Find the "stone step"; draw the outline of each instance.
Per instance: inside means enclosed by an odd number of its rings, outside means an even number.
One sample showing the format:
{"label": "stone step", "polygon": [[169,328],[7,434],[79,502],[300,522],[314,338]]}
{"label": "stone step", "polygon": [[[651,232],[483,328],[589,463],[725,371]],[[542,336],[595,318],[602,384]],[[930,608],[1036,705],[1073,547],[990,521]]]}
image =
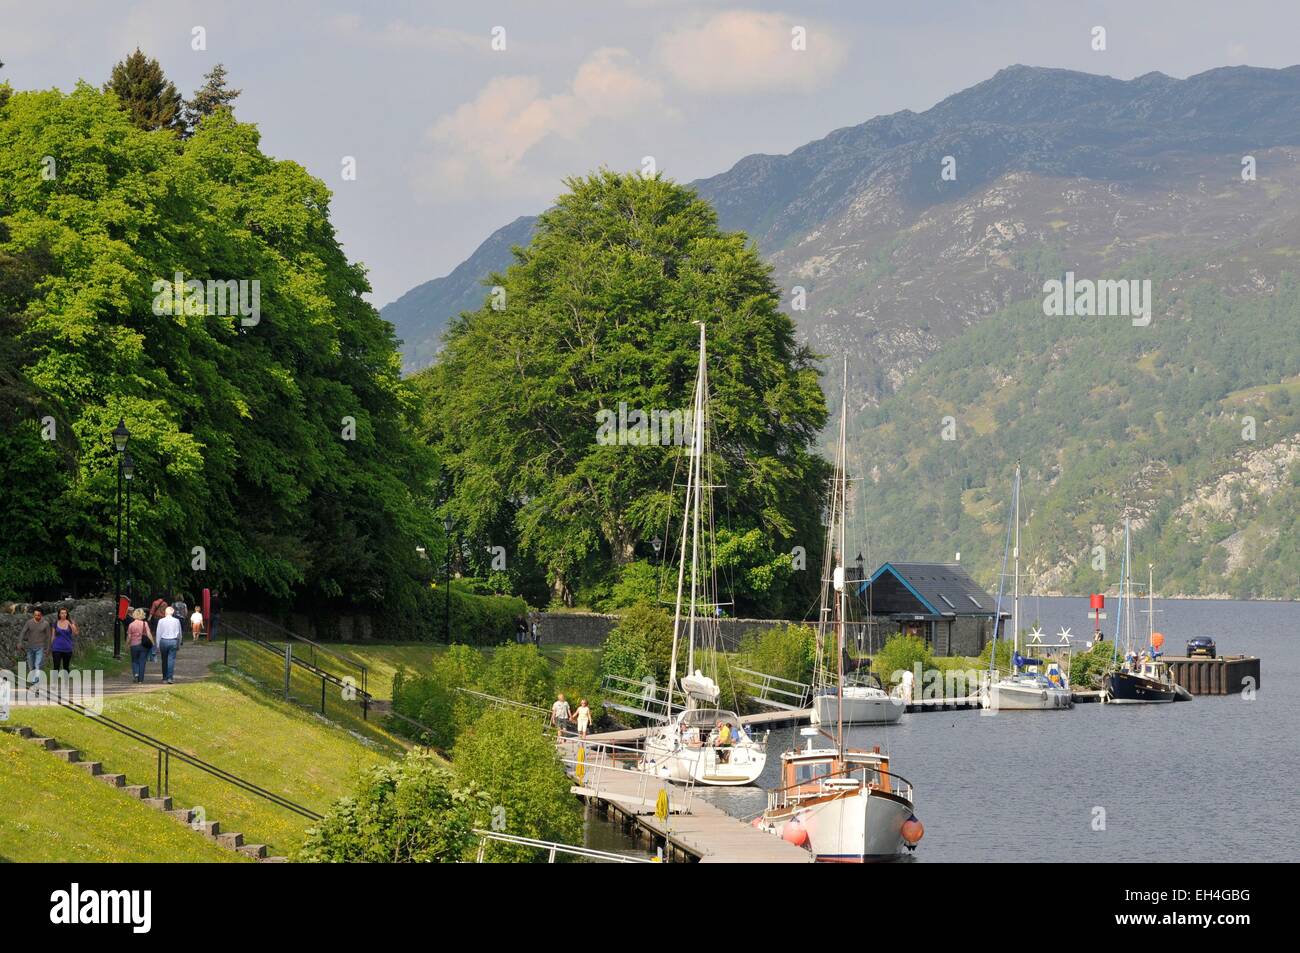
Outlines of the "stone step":
{"label": "stone step", "polygon": [[90,776],[99,776],[102,772],[102,762],[96,762],[78,761],[76,765],[86,771]]}
{"label": "stone step", "polygon": [[37,736],[33,735],[28,736],[31,741],[48,751],[52,751],[58,748],[58,743],[52,738]]}
{"label": "stone step", "polygon": [[195,812],[194,809],[175,809],[165,812],[171,817],[179,822],[188,826],[194,819]]}
{"label": "stone step", "polygon": [[68,763],[76,763],[80,761],[80,752],[75,749],[55,749],[52,752],[55,757]]}
{"label": "stone step", "polygon": [[214,836],[221,846],[231,849],[237,849],[243,845],[243,837],[242,833],[236,832],[220,833]]}
{"label": "stone step", "polygon": [[124,789],[127,794],[132,797],[143,800],[149,798],[149,789],[147,785],[125,785]]}
{"label": "stone step", "polygon": [[220,823],[216,821],[203,821],[195,828],[209,837],[216,838],[221,832],[220,827]]}
{"label": "stone step", "polygon": [[271,856],[260,859],[262,863],[289,863],[288,858],[283,856]]}
{"label": "stone step", "polygon": [[112,787],[121,788],[125,785],[126,776],[124,774],[102,773],[94,776],[99,780],[107,784]]}
{"label": "stone step", "polygon": [[249,857],[261,860],[266,858],[268,852],[266,846],[261,844],[244,844],[237,848],[239,853]]}
{"label": "stone step", "polygon": [[6,727],[6,729],[21,738],[29,739],[34,737],[34,732],[32,728],[22,725],[18,726]]}
{"label": "stone step", "polygon": [[155,809],[164,812],[171,811],[173,807],[171,796],[146,798],[144,800],[146,804]]}

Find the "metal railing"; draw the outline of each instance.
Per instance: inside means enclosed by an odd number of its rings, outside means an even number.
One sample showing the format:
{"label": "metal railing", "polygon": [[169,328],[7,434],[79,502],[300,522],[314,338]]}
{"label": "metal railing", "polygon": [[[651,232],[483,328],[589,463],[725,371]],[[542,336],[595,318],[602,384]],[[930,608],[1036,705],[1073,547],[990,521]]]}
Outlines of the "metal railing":
{"label": "metal railing", "polygon": [[[645,806],[655,805],[659,789],[686,791],[685,803],[677,806],[676,813],[691,814],[695,789],[694,777],[675,788],[664,778],[648,770],[641,749],[604,742],[590,742],[573,739],[557,739],[562,747],[561,762],[568,767],[578,785],[597,797],[615,800],[635,799]],[[632,776],[638,781],[630,791],[626,785],[620,785],[618,791],[610,790],[614,780]],[[630,768],[615,764],[619,760],[636,760],[639,766]],[[654,797],[649,796],[653,785]],[[567,751],[572,746],[572,755]],[[670,794],[670,809],[673,798]]]}
{"label": "metal railing", "polygon": [[[884,783],[878,766],[860,763],[850,764],[836,771],[817,775],[784,787],[767,789],[768,811],[787,806],[792,799],[789,792],[804,793],[809,797],[854,790],[864,787],[887,791],[892,794],[906,798],[910,803],[913,799],[913,787],[910,781],[892,771],[887,771],[888,785]],[[817,790],[807,790],[815,785]]]}
{"label": "metal railing", "polygon": [[[282,646],[269,642],[247,632],[229,622],[222,620],[227,636],[232,629],[242,641],[268,652],[286,662],[285,683],[285,699],[291,701],[290,671],[294,665],[321,679],[320,709],[322,714],[326,714],[327,685],[331,684],[340,689],[340,697],[349,701],[354,700],[360,705],[364,720],[368,720],[368,714],[373,698],[364,686],[364,665],[363,670],[363,686],[358,687],[354,680],[350,683],[351,676],[341,676],[320,667],[314,662],[300,657],[294,653],[294,641],[285,641]],[[223,656],[224,663],[229,664],[229,644],[227,640]],[[311,658],[315,658],[315,649],[323,648],[312,643],[314,647]]]}
{"label": "metal railing", "polygon": [[169,796],[170,766],[172,759],[195,768],[215,778],[261,798],[310,820],[318,821],[323,819],[323,815],[196,756],[151,736],[146,733],[67,699],[56,701],[59,705],[79,713],[93,721],[154,749],[157,753],[157,783],[154,789],[160,798]]}
{"label": "metal railing", "polygon": [[[306,646],[307,660],[311,665],[320,670],[326,670],[326,659],[331,660],[341,668],[350,669],[363,692],[368,692],[368,668],[363,664],[335,653],[320,643],[316,642],[262,616],[251,613],[245,613],[255,634],[251,635],[236,628],[236,632],[246,638],[254,638],[269,643],[276,641],[294,642]],[[266,638],[265,631],[269,630],[276,635],[277,639]],[[229,625],[224,619],[222,624]],[[337,677],[341,680],[346,675]]]}
{"label": "metal railing", "polygon": [[663,722],[669,719],[672,708],[685,708],[685,697],[677,690],[657,685],[653,682],[644,682],[620,676],[608,675],[601,681],[602,705],[627,714]]}
{"label": "metal railing", "polygon": [[[765,707],[781,710],[800,710],[808,707],[811,699],[812,686],[801,682],[735,666],[733,670],[748,676],[753,680],[741,680],[740,684],[752,689],[756,694],[746,695],[750,700]],[[782,696],[782,699],[771,698],[773,694]]]}
{"label": "metal railing", "polygon": [[480,841],[476,862],[484,864],[486,847],[490,840],[548,851],[548,863],[555,863],[559,854],[595,859],[615,863],[658,863],[656,858],[645,858],[548,841],[540,840],[488,830],[474,829],[474,833],[480,837]]}

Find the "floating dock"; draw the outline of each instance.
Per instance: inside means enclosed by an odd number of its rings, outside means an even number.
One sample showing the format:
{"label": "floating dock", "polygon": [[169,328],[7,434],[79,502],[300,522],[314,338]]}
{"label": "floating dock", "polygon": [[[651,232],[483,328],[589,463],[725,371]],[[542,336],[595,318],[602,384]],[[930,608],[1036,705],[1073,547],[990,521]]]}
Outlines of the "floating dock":
{"label": "floating dock", "polygon": [[1248,656],[1192,657],[1165,656],[1164,660],[1169,666],[1175,681],[1193,695],[1224,695],[1237,694],[1248,689],[1260,689],[1260,658]]}
{"label": "floating dock", "polygon": [[[571,791],[605,814],[661,848],[667,861],[722,863],[811,863],[810,852],[734,817],[699,796],[699,787],[676,785],[630,768],[622,758],[617,760],[603,746],[586,747],[570,737],[558,745],[568,773],[576,781]],[[662,819],[656,812],[660,791],[667,791],[668,813]],[[575,763],[580,747],[583,752],[581,765]]]}

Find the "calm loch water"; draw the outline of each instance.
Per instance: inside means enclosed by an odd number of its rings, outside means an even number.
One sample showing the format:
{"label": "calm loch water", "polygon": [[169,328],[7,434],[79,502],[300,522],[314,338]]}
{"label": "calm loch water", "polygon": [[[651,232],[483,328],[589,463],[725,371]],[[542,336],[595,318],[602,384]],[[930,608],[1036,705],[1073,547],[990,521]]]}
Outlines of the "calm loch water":
{"label": "calm loch water", "polygon": [[[1190,702],[1168,705],[1081,705],[1063,712],[1005,712],[990,716],[973,711],[906,714],[897,726],[855,728],[850,736],[855,747],[880,743],[892,756],[894,769],[916,787],[917,813],[927,831],[915,859],[922,862],[1033,861],[1294,861],[1300,859],[1300,603],[1157,600],[1156,629],[1166,635],[1168,651],[1181,655],[1188,636],[1211,635],[1222,653],[1260,656],[1262,686],[1253,702],[1232,696],[1199,696]],[[1086,598],[1032,598],[1022,601],[1023,625],[1037,618],[1048,635],[1067,625],[1077,639],[1091,634]],[[763,810],[764,793],[752,789],[708,789],[708,798],[733,814],[748,816]],[[803,742],[796,729],[781,729],[769,739],[769,765],[760,784],[775,787],[779,752]],[[1103,810],[1105,830],[1092,829]]]}

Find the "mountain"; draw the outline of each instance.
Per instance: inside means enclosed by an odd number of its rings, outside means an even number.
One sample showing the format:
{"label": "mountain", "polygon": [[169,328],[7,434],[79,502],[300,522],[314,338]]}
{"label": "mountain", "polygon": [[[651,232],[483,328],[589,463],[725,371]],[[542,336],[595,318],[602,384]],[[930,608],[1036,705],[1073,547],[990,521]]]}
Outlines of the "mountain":
{"label": "mountain", "polygon": [[[995,586],[1011,467],[1024,461],[1030,583],[1044,591],[1083,591],[1114,583],[1115,530],[1125,512],[1134,517],[1137,550],[1156,565],[1159,591],[1300,598],[1297,503],[1300,372],[1294,273],[1300,263],[1300,69],[1221,68],[1180,80],[1154,72],[1128,81],[1068,71],[1014,66],[919,113],[904,111],[839,130],[783,156],[755,155],[693,186],[715,205],[724,228],[745,230],[764,252],[801,332],[819,354],[849,354],[853,434],[861,466],[863,511],[891,558],[950,558],[959,544],[971,569]],[[509,245],[526,241],[533,220],[524,218],[499,231],[449,276],[417,288],[382,312],[398,326],[410,370],[430,362],[447,316],[482,303],[481,276],[509,264]],[[1141,328],[1124,318],[1050,318],[1044,315],[1044,282],[1068,273],[1087,279],[1120,278],[1151,282],[1153,321]],[[825,379],[831,406],[839,404],[837,373]],[[1097,570],[1094,547],[1105,547],[1111,559]],[[940,421],[953,420],[956,438],[944,440]]]}

